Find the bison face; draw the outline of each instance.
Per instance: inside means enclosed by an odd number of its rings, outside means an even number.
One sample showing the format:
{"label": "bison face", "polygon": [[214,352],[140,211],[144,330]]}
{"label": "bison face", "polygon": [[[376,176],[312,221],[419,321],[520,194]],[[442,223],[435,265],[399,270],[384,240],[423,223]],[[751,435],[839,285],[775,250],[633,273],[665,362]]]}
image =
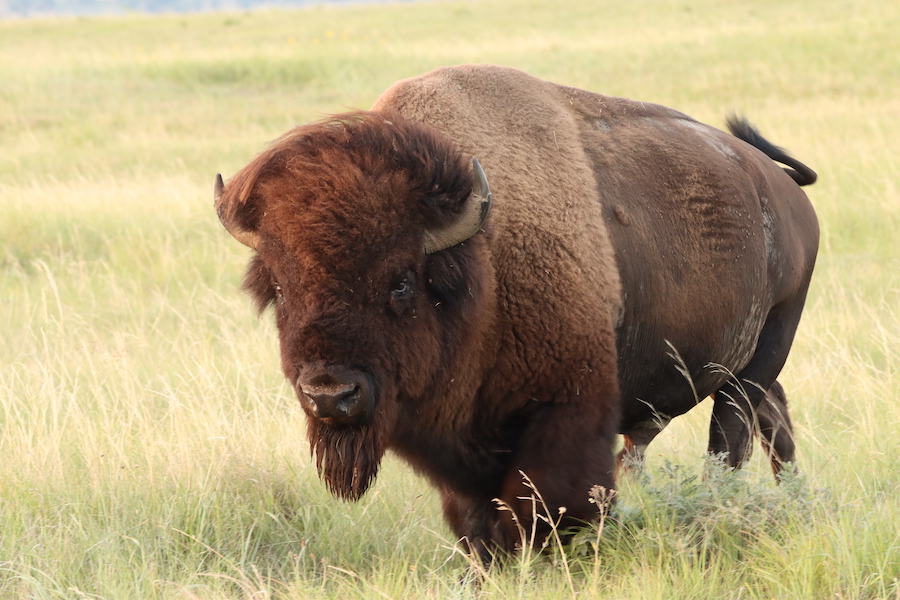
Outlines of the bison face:
{"label": "bison face", "polygon": [[256,250],[243,283],[261,310],[272,305],[279,332],[283,370],[308,417],[308,434],[320,474],[334,494],[347,499],[358,499],[369,488],[400,421],[417,412],[447,379],[447,368],[468,337],[464,324],[479,308],[484,293],[482,245],[473,235],[480,230],[491,203],[485,175],[475,159],[471,167],[452,146],[421,126],[362,112],[352,118],[301,127],[284,137],[234,177],[226,188],[219,177],[216,184],[216,208],[225,227],[238,240]]}

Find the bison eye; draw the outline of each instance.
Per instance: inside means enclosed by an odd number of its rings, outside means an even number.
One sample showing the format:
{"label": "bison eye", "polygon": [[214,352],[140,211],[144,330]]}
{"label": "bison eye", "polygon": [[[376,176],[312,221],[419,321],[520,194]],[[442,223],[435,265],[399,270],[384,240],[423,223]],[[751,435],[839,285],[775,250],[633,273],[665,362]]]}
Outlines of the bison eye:
{"label": "bison eye", "polygon": [[412,291],[412,287],[407,279],[403,279],[392,292],[392,299],[402,299],[410,295]]}
{"label": "bison eye", "polygon": [[401,280],[396,283],[391,291],[390,303],[390,307],[396,314],[402,314],[408,305],[414,291],[414,277],[412,271],[407,271]]}

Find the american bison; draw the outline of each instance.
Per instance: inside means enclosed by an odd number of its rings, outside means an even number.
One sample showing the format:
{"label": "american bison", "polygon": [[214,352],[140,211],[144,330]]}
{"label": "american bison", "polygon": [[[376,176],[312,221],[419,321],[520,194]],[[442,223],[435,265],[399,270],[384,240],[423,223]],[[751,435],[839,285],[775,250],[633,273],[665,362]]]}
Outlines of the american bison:
{"label": "american bison", "polygon": [[[731,136],[663,106],[600,95],[543,81],[511,68],[472,65],[440,69],[395,84],[367,111],[344,113],[288,131],[225,184],[217,177],[214,203],[224,227],[254,251],[244,283],[261,311],[272,305],[279,333],[283,369],[308,417],[308,436],[321,477],[336,496],[355,501],[367,491],[387,450],[392,450],[438,487],[449,526],[483,556],[515,549],[521,538],[510,513],[496,510],[495,498],[512,508],[527,532],[535,521],[523,472],[539,490],[552,517],[564,506],[565,524],[591,519],[597,511],[588,499],[591,486],[614,487],[616,433],[625,434],[626,451],[639,454],[665,424],[711,394],[715,400],[709,449],[739,466],[745,455],[756,410],[761,410],[765,440],[787,460],[793,452],[784,396],[776,380],[788,354],[800,317],[818,248],[818,220],[801,186],[815,181],[815,173],[760,137],[745,120],[732,119]],[[760,405],[770,387],[773,403]]]}

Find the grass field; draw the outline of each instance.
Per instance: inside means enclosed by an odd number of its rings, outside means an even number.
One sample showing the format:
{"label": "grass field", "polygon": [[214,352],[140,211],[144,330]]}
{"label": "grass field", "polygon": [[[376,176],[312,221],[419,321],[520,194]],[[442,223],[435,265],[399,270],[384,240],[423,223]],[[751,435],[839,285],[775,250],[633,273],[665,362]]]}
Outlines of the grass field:
{"label": "grass field", "polygon": [[[900,3],[845,0],[583,2],[581,8],[562,8],[554,0],[486,0],[245,13],[0,21],[0,512],[0,599],[386,598],[849,599],[900,598],[900,144]],[[717,126],[732,109],[745,112],[768,137],[820,172],[820,181],[808,191],[820,215],[823,237],[818,268],[792,355],[781,377],[793,405],[801,475],[775,487],[759,452],[742,473],[723,473],[703,461],[710,407],[704,405],[672,425],[652,446],[644,474],[621,480],[617,517],[546,557],[525,556],[505,570],[475,577],[442,521],[436,495],[402,463],[389,459],[373,490],[355,506],[332,500],[310,466],[302,412],[281,374],[271,315],[257,320],[250,302],[237,289],[249,252],[224,233],[211,206],[214,174],[231,175],[287,128],[327,113],[368,106],[392,81],[462,61],[501,63],[565,84],[672,106]]]}

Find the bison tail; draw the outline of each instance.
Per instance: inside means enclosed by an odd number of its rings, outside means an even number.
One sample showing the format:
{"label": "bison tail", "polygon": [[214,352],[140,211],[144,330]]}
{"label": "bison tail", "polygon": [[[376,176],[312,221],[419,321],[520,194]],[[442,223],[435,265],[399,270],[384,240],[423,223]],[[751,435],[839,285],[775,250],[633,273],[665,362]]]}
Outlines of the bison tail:
{"label": "bison tail", "polygon": [[784,149],[774,145],[763,137],[755,126],[748,121],[745,117],[732,114],[726,118],[727,127],[734,136],[754,146],[773,160],[789,167],[784,169],[787,174],[792,177],[798,185],[803,186],[812,184],[818,179],[815,171],[789,155]]}

